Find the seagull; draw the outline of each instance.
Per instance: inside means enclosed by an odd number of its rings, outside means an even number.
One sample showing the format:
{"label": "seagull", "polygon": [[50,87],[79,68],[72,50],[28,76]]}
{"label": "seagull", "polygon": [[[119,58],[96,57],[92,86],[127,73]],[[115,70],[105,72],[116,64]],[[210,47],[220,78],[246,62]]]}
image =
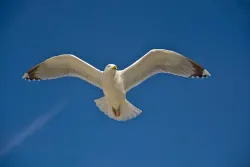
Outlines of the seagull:
{"label": "seagull", "polygon": [[49,58],[42,62],[34,66],[25,73],[22,78],[26,80],[43,80],[54,79],[62,77],[77,77],[101,89],[105,95],[100,98],[94,100],[94,101],[99,110],[112,119],[118,121],[126,121],[136,117],[142,113],[142,111],[129,102],[126,97],[126,93],[133,88],[137,86],[148,78],[160,73],[165,73],[188,78],[206,78],[212,75],[207,70],[197,63],[181,54],[174,51],[162,49],[151,49],[144,55],[142,57],[126,68],[122,70],[118,70],[116,64],[107,64],[103,72],[72,54],[63,54]]}

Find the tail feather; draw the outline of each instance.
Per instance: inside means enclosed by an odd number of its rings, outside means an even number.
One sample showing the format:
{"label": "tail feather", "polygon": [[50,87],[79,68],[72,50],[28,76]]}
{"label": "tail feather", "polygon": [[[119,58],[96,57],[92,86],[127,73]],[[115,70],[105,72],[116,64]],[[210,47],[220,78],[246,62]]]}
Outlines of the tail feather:
{"label": "tail feather", "polygon": [[124,103],[122,103],[120,107],[120,111],[121,113],[119,117],[116,117],[113,112],[112,109],[112,107],[108,105],[107,101],[106,101],[105,97],[104,97],[94,100],[96,104],[97,107],[106,115],[110,118],[119,121],[126,121],[136,117],[141,114],[142,111],[141,110],[137,108],[133,105],[127,100],[124,101]]}

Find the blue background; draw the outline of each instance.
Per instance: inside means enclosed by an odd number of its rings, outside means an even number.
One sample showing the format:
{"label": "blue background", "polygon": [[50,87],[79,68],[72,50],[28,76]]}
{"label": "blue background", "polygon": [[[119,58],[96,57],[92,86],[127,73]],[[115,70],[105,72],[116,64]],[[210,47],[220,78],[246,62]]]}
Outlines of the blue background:
{"label": "blue background", "polygon": [[[44,1],[32,0],[3,0],[0,6],[0,60],[1,75],[0,136],[0,151],[3,152],[0,157],[0,167],[75,167],[154,167],[250,167],[250,86],[249,64],[250,56],[250,0],[208,0],[204,1],[196,0],[153,0],[122,1],[108,0],[104,1],[64,0]],[[21,79],[24,72],[34,65],[52,56],[67,53],[73,54],[102,70],[109,63],[114,63],[121,69],[127,67],[153,48],[160,48],[174,50],[196,61],[206,68],[213,75],[209,78],[201,80],[184,78],[165,74],[159,74],[147,80],[130,91],[127,96],[129,101],[143,111],[141,115],[134,119],[123,123],[112,120],[98,110],[93,100],[104,96],[101,90],[76,78],[63,78],[55,80],[35,82],[29,82]],[[34,120],[47,113],[62,100],[66,99],[67,103],[61,112],[45,123],[32,134],[22,138],[18,145],[9,148],[8,153],[4,151],[17,135],[29,127]]]}

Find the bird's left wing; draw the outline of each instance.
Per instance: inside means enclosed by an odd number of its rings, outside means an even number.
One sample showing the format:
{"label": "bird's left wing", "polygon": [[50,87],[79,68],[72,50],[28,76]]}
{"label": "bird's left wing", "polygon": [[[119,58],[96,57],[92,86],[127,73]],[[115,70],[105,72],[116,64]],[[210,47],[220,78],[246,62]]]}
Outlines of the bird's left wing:
{"label": "bird's left wing", "polygon": [[38,80],[55,79],[61,77],[69,76],[76,77],[80,78],[96,86],[97,87],[102,88],[101,83],[101,79],[102,71],[94,67],[86,62],[75,56],[70,54],[61,54],[63,55],[54,56],[36,65],[26,72],[23,76],[24,79],[31,80]]}
{"label": "bird's left wing", "polygon": [[179,76],[186,77],[196,77],[201,78],[210,76],[210,74],[207,70],[197,63],[190,59],[176,52],[168,50],[160,49],[155,49],[151,50],[138,60],[128,67],[123,70],[119,71],[123,81],[125,91],[129,91],[132,88],[136,86],[148,78],[158,73],[167,73]]}

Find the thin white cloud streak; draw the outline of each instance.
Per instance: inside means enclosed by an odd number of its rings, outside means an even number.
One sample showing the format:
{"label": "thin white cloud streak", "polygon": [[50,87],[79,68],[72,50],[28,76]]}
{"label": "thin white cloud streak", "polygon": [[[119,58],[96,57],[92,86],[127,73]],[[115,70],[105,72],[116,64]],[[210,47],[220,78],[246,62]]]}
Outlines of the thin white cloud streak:
{"label": "thin white cloud streak", "polygon": [[13,138],[6,146],[3,150],[0,150],[0,157],[5,155],[10,152],[12,148],[21,144],[27,137],[31,135],[38,130],[48,122],[49,120],[57,115],[63,110],[67,103],[65,99],[64,99],[54,107],[48,112],[40,116],[34,121],[26,128],[13,137]]}

